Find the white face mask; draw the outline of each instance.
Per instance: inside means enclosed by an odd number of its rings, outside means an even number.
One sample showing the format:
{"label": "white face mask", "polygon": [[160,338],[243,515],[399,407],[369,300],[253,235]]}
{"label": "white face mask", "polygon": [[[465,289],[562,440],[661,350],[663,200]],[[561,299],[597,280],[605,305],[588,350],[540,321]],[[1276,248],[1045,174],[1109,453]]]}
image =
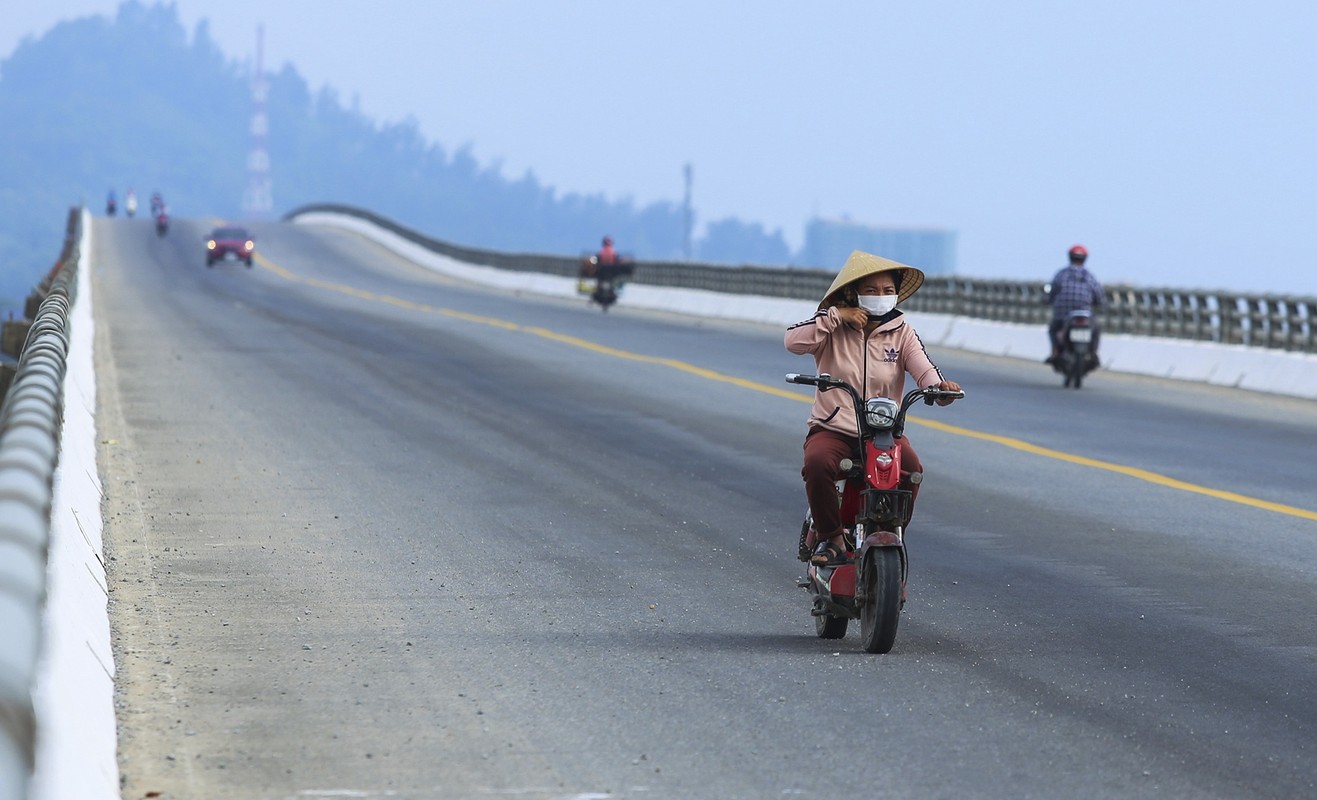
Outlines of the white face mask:
{"label": "white face mask", "polygon": [[898,299],[898,295],[858,295],[859,305],[875,317],[880,317],[892,311],[896,306]]}

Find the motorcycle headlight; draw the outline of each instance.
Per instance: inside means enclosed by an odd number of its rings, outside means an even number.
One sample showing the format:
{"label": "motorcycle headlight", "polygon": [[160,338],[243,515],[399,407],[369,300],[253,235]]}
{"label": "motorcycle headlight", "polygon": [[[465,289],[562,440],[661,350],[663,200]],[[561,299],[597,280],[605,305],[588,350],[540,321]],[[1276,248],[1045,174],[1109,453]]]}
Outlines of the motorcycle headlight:
{"label": "motorcycle headlight", "polygon": [[865,407],[866,421],[869,427],[881,430],[891,429],[895,425],[899,410],[898,402],[889,398],[875,397],[868,400]]}

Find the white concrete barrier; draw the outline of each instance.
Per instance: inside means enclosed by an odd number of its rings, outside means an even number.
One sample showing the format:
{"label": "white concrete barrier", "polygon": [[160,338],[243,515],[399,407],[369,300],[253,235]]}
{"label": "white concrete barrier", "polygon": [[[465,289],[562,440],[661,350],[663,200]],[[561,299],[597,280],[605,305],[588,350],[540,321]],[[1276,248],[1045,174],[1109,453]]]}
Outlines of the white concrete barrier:
{"label": "white concrete barrier", "polygon": [[113,683],[114,669],[110,635],[102,542],[101,487],[97,466],[95,419],[96,385],[93,356],[93,319],[91,279],[91,218],[84,209],[77,292],[70,314],[71,333],[63,395],[63,423],[58,464],[54,474],[46,609],[43,618],[43,649],[33,693],[37,732],[36,765],[29,791],[29,800],[107,800],[120,798]]}

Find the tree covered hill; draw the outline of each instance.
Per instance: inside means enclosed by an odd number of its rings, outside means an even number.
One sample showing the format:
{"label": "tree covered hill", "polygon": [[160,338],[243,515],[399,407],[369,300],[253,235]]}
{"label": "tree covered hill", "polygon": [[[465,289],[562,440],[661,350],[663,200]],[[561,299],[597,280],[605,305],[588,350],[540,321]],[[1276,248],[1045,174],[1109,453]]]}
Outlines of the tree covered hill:
{"label": "tree covered hill", "polygon": [[[15,307],[53,262],[59,250],[67,207],[82,202],[101,214],[107,192],[135,189],[140,201],[160,190],[175,215],[241,218],[252,111],[252,66],[225,58],[202,21],[189,35],[174,5],[125,0],[115,14],[63,22],[38,39],[25,39],[0,66],[0,314]],[[667,260],[682,257],[686,221],[676,201],[638,206],[598,194],[560,193],[528,174],[514,180],[478,163],[466,148],[451,152],[424,137],[413,122],[381,124],[344,105],[330,88],[313,93],[294,67],[288,66],[268,77],[269,147],[276,213],[310,203],[339,202],[369,209],[425,233],[460,244],[507,251],[576,255],[608,232],[640,259]],[[954,256],[954,233],[879,229],[841,221],[812,220],[800,251],[792,254],[781,232],[732,217],[711,221],[693,249],[696,259],[726,263],[839,265],[853,248],[869,249],[940,272],[950,271]]]}
{"label": "tree covered hill", "polygon": [[[175,215],[240,217],[252,110],[250,65],[225,59],[202,22],[189,36],[174,6],[127,1],[112,18],[97,16],[61,23],[39,39],[26,39],[0,66],[0,296],[18,300],[55,260],[66,208],[83,200],[98,214],[110,189],[121,197],[131,186],[143,203],[152,191],[161,191]],[[593,245],[604,231],[648,258],[673,258],[681,254],[684,233],[682,209],[674,202],[638,206],[599,195],[561,194],[529,175],[514,180],[478,163],[466,149],[450,152],[424,138],[413,123],[380,124],[343,105],[331,89],[314,93],[292,66],[268,77],[269,146],[277,212],[313,202],[337,201],[365,207],[436,236],[464,244],[515,251],[574,254]]]}

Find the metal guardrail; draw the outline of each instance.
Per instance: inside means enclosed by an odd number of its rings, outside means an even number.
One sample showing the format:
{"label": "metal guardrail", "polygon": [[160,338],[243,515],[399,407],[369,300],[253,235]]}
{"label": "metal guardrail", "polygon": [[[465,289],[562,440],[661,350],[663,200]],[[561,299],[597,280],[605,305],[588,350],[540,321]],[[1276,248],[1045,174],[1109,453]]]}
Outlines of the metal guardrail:
{"label": "metal guardrail", "polygon": [[[818,298],[828,289],[835,274],[813,269],[748,266],[722,266],[682,262],[638,261],[630,281],[643,284],[699,289],[737,294],[752,294],[791,298]],[[511,270],[577,277],[582,258],[553,255],[509,253],[462,246],[429,237],[372,212],[347,205],[325,203],[302,206],[286,214],[283,219],[290,220],[302,214],[325,212],[342,214],[366,220],[432,251],[466,263]]]}
{"label": "metal guardrail", "polygon": [[0,798],[26,798],[35,757],[36,721],[32,697],[40,649],[51,521],[53,481],[59,451],[63,387],[69,343],[69,316],[75,296],[81,225],[81,209],[70,210],[66,237],[59,262],[34,294],[39,298],[11,381],[0,404],[0,643],[0,789]]}
{"label": "metal guardrail", "polygon": [[[1317,354],[1317,297],[1107,285],[1105,306],[1096,313],[1105,332],[1240,345]],[[644,284],[808,300],[818,300],[831,284],[836,270],[715,265],[684,262],[636,261],[632,281]],[[903,304],[907,310],[1045,327],[1051,318],[1043,282],[969,279],[952,276],[929,276],[919,293]],[[428,249],[463,262],[512,270],[576,276],[580,258],[549,255],[505,253],[461,246],[434,239],[374,213],[343,204],[323,203],[302,206],[285,215],[286,221],[310,212],[336,213],[362,218]]]}
{"label": "metal guardrail", "polygon": [[[1109,285],[1105,287],[1106,302],[1097,314],[1105,332],[1239,345],[1317,354],[1317,297],[1243,294],[1237,292]],[[928,279],[918,294],[905,303],[908,309],[1006,322],[1045,326],[1051,317],[1042,283],[983,280],[946,277]]]}

